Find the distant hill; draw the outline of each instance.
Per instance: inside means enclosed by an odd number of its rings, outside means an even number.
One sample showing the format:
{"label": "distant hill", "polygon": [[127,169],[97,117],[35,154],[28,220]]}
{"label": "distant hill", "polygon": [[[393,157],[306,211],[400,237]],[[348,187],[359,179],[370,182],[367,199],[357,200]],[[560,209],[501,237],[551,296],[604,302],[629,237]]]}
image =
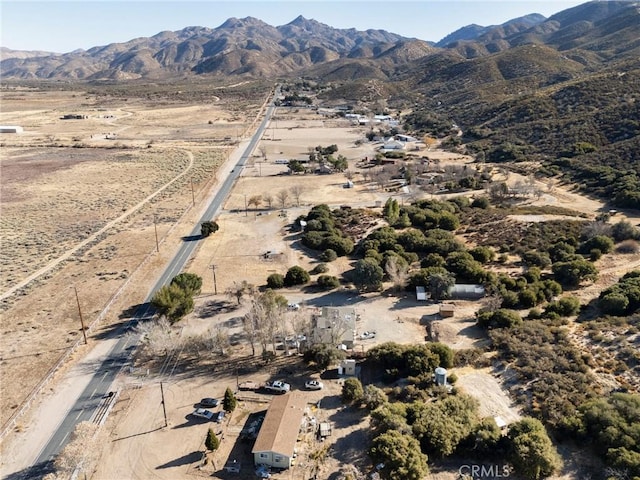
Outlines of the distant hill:
{"label": "distant hill", "polygon": [[[123,43],[115,43],[59,55],[38,56],[13,54],[2,61],[1,67],[5,78],[33,78],[91,80],[107,79],[166,78],[192,74],[247,75],[258,77],[268,77],[296,72],[315,65],[345,58],[374,58],[391,49],[411,40],[382,30],[358,31],[354,29],[336,29],[316,21],[300,16],[284,26],[273,27],[256,18],[230,18],[217,28],[190,27],[174,32],[162,32],[148,38],[139,38]],[[427,54],[431,49],[426,42],[415,40],[421,54]]]}
{"label": "distant hill", "polygon": [[479,25],[474,24],[463,27],[448,35],[434,45],[437,47],[444,48],[450,46],[456,42],[465,41],[477,40],[483,37],[490,39],[503,38],[506,36],[528,29],[546,20],[545,17],[539,14],[530,14],[519,18],[513,19],[498,26],[483,27]]}

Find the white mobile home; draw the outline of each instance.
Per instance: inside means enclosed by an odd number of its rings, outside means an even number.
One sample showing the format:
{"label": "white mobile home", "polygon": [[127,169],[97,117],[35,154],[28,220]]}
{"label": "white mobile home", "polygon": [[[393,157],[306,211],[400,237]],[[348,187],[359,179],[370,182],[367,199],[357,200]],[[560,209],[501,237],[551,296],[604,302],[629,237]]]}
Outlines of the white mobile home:
{"label": "white mobile home", "polygon": [[274,397],[268,409],[252,450],[254,464],[286,469],[292,467],[295,451],[295,447],[302,424],[306,405],[305,397],[297,392],[293,392]]}

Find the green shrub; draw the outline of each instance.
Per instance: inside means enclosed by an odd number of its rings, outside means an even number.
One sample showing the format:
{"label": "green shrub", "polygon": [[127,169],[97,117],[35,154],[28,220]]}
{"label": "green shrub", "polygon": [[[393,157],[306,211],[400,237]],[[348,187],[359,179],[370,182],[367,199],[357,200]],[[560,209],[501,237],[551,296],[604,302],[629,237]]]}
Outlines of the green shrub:
{"label": "green shrub", "polygon": [[482,196],[482,197],[475,198],[471,204],[471,207],[474,208],[487,209],[490,205],[490,201],[488,197],[486,197]]}
{"label": "green shrub", "polygon": [[268,288],[277,289],[283,288],[285,285],[285,278],[282,274],[274,273],[270,275],[269,275],[267,279],[267,284]]}
{"label": "green shrub", "polygon": [[362,385],[360,381],[356,378],[351,377],[346,379],[342,387],[342,395],[341,393],[342,402],[346,404],[358,404],[363,401],[364,394],[364,390]]}
{"label": "green shrub", "polygon": [[516,326],[522,323],[522,319],[518,313],[512,310],[504,309],[499,309],[493,312],[482,312],[477,315],[477,321],[479,325],[484,328],[507,328]]}
{"label": "green shrub", "polygon": [[219,226],[216,222],[212,221],[206,221],[201,223],[201,236],[203,237],[207,237],[216,232],[219,230]]}
{"label": "green shrub", "polygon": [[310,274],[317,274],[324,273],[328,272],[329,269],[326,263],[318,263],[310,272]]}
{"label": "green shrub", "polygon": [[310,276],[308,272],[299,266],[292,266],[287,272],[284,279],[284,284],[289,287],[296,285],[301,285],[310,282]]}
{"label": "green shrub", "polygon": [[205,446],[208,450],[212,451],[216,451],[219,447],[220,443],[220,441],[212,428],[209,428],[205,442]]}
{"label": "green shrub", "polygon": [[336,260],[338,256],[335,250],[331,249],[325,249],[320,256],[320,260],[324,262],[331,262]]}
{"label": "green shrub", "polygon": [[334,276],[326,275],[320,275],[317,280],[318,286],[326,290],[329,290],[337,288],[340,286],[340,282],[338,278]]}

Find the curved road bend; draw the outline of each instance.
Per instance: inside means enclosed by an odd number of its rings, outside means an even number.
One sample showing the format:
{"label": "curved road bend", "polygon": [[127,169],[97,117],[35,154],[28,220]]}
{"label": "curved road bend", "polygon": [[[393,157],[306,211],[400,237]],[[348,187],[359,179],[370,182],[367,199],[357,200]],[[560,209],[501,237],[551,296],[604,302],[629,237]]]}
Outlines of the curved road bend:
{"label": "curved road bend", "polygon": [[[153,313],[149,303],[157,290],[163,286],[169,284],[172,278],[179,274],[197,247],[199,241],[184,241],[171,261],[145,300],[144,304],[125,325],[115,332],[119,339],[104,361],[97,369],[90,382],[40,453],[34,465],[27,474],[27,478],[39,478],[52,469],[52,463],[55,457],[65,446],[76,425],[83,421],[90,421],[104,398],[111,390],[112,383],[135,349],[139,339],[125,334],[141,320],[151,318]],[[190,234],[192,239],[200,236],[200,222],[212,220],[229,194],[234,184],[262,136],[276,108],[271,101],[266,108],[264,118],[235,166],[220,188],[201,218]]]}

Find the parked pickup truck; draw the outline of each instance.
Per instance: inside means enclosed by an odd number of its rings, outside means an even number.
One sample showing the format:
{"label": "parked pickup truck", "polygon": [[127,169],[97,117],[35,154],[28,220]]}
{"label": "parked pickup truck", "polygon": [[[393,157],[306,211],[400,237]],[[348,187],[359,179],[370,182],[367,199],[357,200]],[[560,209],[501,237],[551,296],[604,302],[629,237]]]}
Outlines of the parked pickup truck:
{"label": "parked pickup truck", "polygon": [[270,381],[272,382],[267,382],[264,387],[267,390],[277,393],[285,393],[290,391],[290,386],[289,384],[282,381]]}

